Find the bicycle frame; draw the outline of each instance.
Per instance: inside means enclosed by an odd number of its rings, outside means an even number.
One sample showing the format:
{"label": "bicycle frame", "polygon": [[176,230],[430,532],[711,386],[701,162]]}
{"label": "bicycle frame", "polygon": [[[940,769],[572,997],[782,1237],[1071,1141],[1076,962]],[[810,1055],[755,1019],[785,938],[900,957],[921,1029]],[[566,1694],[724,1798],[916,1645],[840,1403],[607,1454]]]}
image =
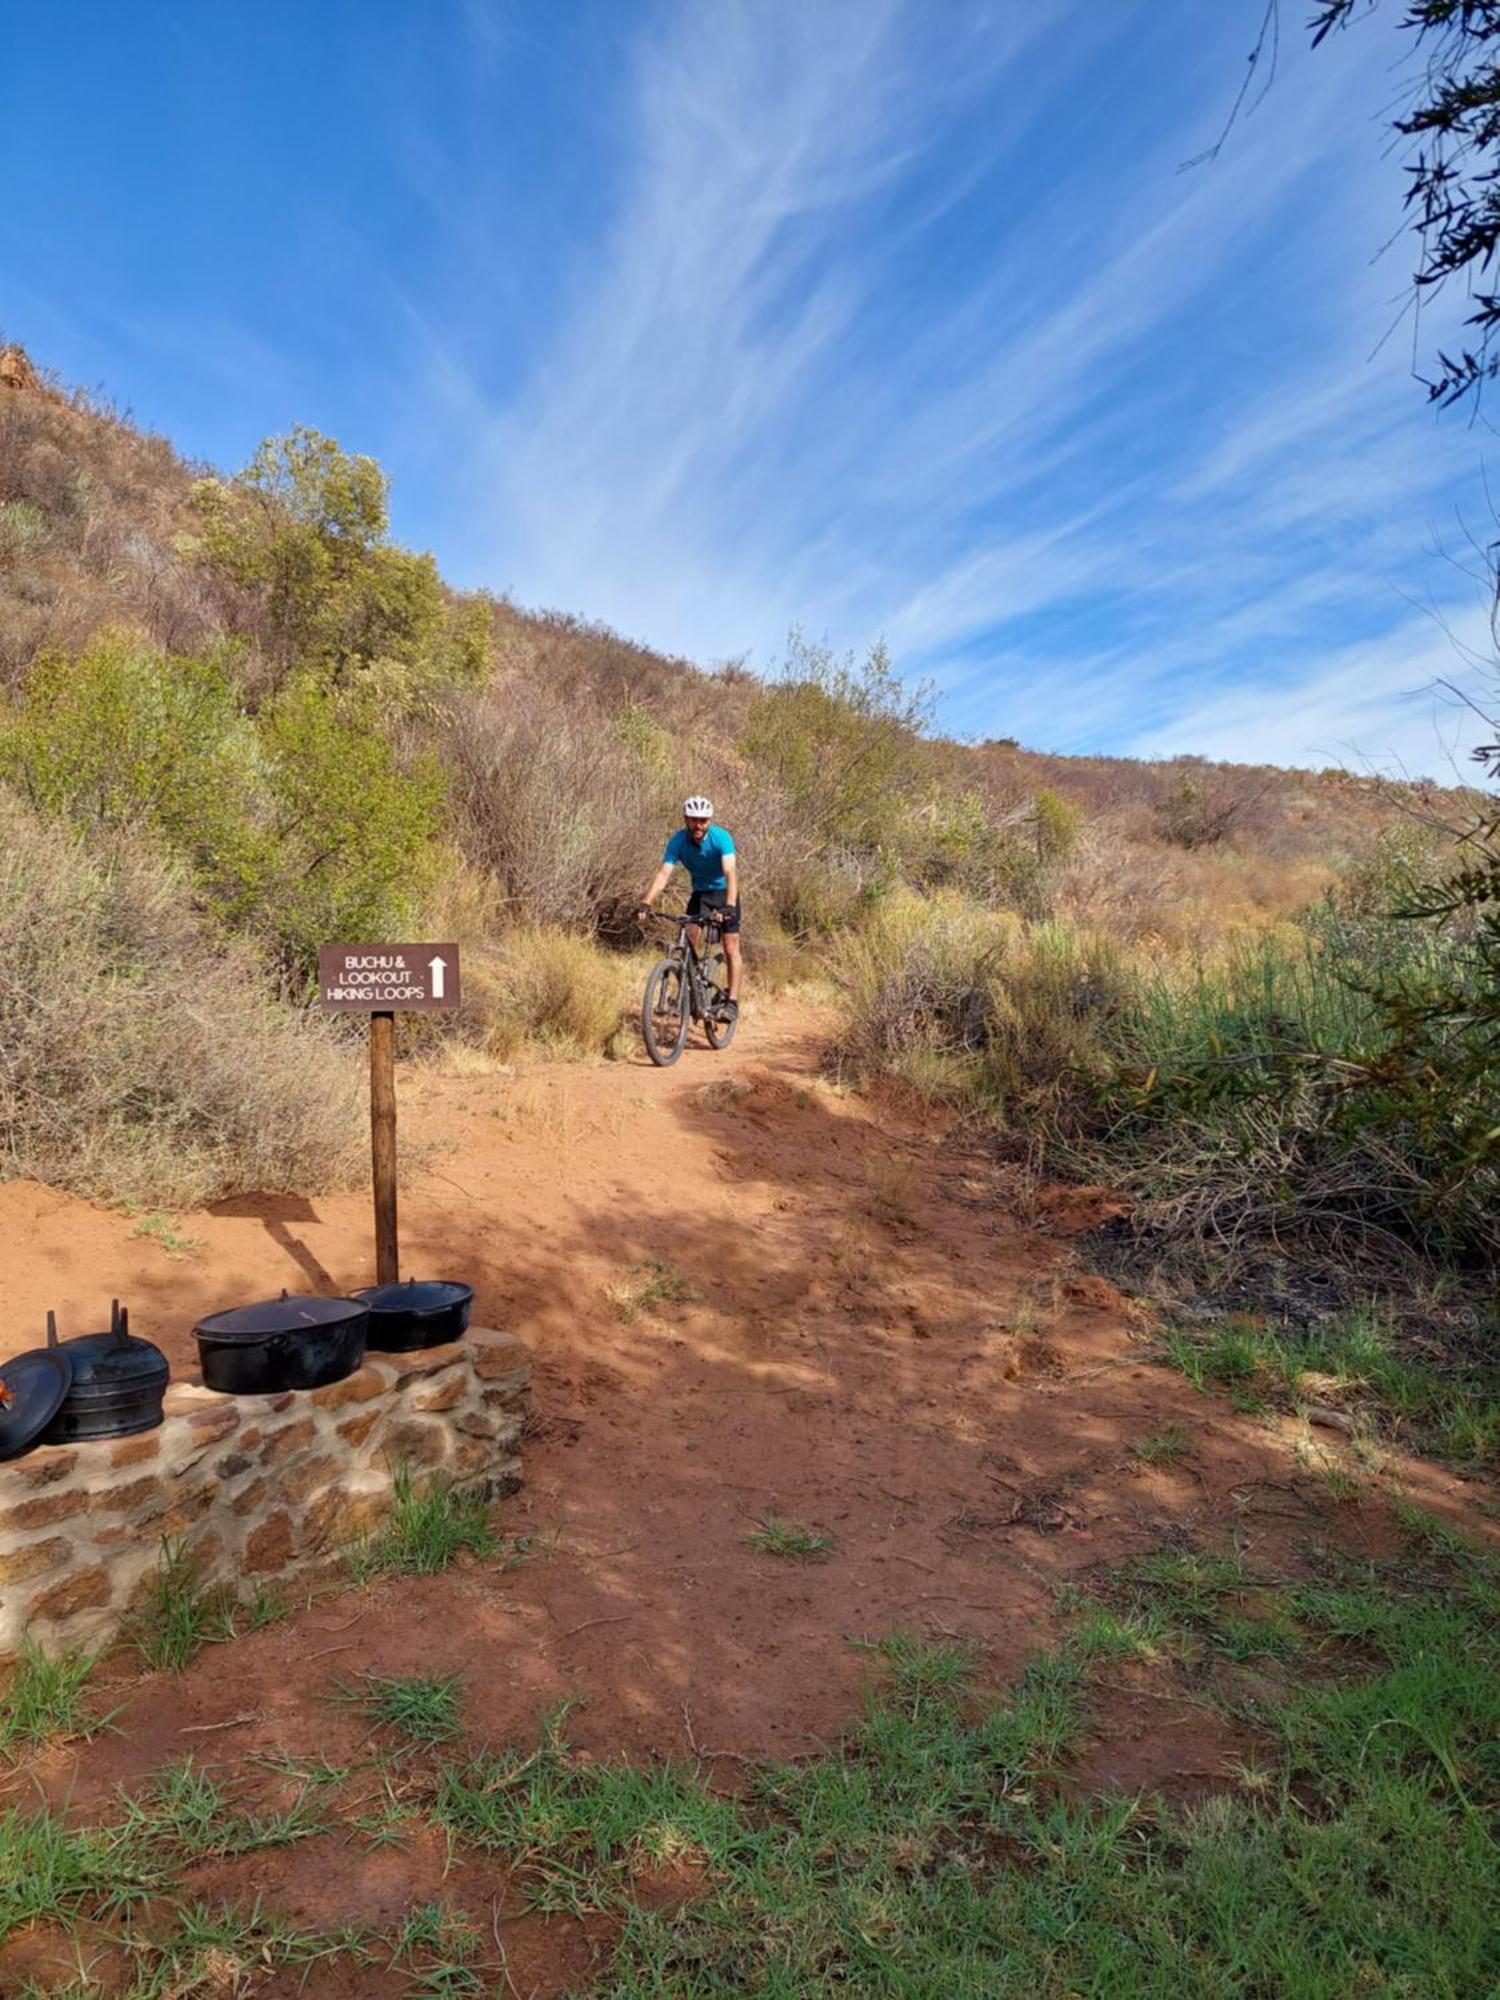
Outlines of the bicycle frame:
{"label": "bicycle frame", "polygon": [[[689,993],[690,1018],[702,1022],[708,1018],[703,974],[705,958],[714,945],[720,942],[722,935],[721,927],[704,916],[693,917],[683,913],[651,912],[651,920],[660,923],[675,923],[677,927],[676,939],[666,952],[666,957],[679,959],[683,966]],[[701,934],[701,947],[694,947],[691,934],[694,930]]]}
{"label": "bicycle frame", "polygon": [[[703,963],[707,953],[721,938],[720,927],[705,918],[690,918],[685,914],[678,919],[678,937],[667,955],[681,958],[687,978],[692,1018],[701,1022],[706,1018],[707,1011],[703,980]],[[694,930],[701,932],[701,950],[695,947],[690,934]]]}

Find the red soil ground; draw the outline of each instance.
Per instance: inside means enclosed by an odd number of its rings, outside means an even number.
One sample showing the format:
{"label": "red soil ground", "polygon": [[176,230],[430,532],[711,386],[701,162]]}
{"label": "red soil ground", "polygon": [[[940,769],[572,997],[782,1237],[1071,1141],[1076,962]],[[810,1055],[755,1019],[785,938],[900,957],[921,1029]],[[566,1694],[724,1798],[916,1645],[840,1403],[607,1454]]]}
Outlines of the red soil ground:
{"label": "red soil ground", "polygon": [[[1213,1544],[1232,1530],[1254,1564],[1288,1564],[1313,1536],[1383,1553],[1396,1543],[1381,1497],[1338,1506],[1298,1459],[1296,1429],[1237,1414],[1148,1358],[1149,1315],[1084,1267],[1072,1238],[1111,1212],[1100,1191],[1045,1193],[1025,1221],[991,1170],[932,1123],[828,1086],[818,1067],[826,1022],[790,1004],[748,1019],[727,1054],[693,1048],[668,1072],[640,1062],[461,1078],[402,1075],[403,1134],[430,1149],[402,1196],[403,1269],[472,1280],[478,1320],[521,1333],[537,1361],[524,1489],[498,1511],[505,1534],[534,1537],[529,1559],[325,1596],[280,1624],[202,1654],[183,1675],[140,1677],[120,1658],[116,1734],[47,1755],[0,1788],[0,1804],[46,1795],[87,1816],[109,1811],[111,1793],[190,1753],[230,1778],[262,1770],[257,1757],[352,1757],[365,1724],[328,1700],[338,1682],[362,1673],[462,1672],[473,1741],[530,1742],[545,1708],[575,1696],[569,1739],[597,1758],[701,1757],[722,1783],[743,1782],[743,1760],[815,1752],[854,1714],[869,1669],[850,1638],[903,1631],[963,1638],[1001,1683],[1056,1634],[1059,1586],[1178,1538]],[[0,1187],[0,1237],[9,1247],[5,1347],[29,1345],[51,1305],[68,1332],[96,1325],[114,1293],[178,1366],[192,1363],[192,1322],[204,1311],[290,1289],[338,1290],[371,1280],[368,1197],[250,1199],[175,1221],[201,1247],[175,1259],[123,1217],[25,1183]],[[469,1862],[444,1879],[439,1843],[375,1851],[332,1837],[190,1875],[192,1894],[254,1897],[292,1918],[396,1924],[411,1903],[440,1894],[500,1923],[515,1985],[540,1996],[584,1983],[602,1933],[514,1916],[502,1871]],[[1248,1746],[1201,1704],[1131,1691],[1125,1671],[1101,1738],[1074,1775],[1081,1786],[1191,1794],[1218,1786]],[[754,1552],[745,1535],[771,1510],[836,1539],[828,1562],[800,1567]],[[1393,1466],[1411,1500],[1472,1527],[1477,1489],[1428,1463]],[[664,1261],[702,1297],[624,1318],[609,1292]],[[65,1963],[56,1940],[32,1936],[0,1953],[0,1985]],[[1174,1425],[1192,1442],[1176,1467],[1146,1469],[1130,1448]],[[308,1993],[399,1993],[401,1982],[367,1971],[311,1980]]]}

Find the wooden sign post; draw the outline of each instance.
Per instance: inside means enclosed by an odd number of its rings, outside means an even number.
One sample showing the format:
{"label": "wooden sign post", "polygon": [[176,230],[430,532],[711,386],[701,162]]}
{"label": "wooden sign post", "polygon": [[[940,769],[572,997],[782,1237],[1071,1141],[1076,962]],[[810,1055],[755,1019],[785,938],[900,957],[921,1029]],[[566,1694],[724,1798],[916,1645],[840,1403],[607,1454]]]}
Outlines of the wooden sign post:
{"label": "wooden sign post", "polygon": [[319,952],[320,1004],[329,1011],[364,1013],[370,1019],[370,1111],[377,1283],[397,1282],[399,1275],[395,1069],[395,1012],[456,1009],[461,993],[457,944],[428,944],[325,946]]}

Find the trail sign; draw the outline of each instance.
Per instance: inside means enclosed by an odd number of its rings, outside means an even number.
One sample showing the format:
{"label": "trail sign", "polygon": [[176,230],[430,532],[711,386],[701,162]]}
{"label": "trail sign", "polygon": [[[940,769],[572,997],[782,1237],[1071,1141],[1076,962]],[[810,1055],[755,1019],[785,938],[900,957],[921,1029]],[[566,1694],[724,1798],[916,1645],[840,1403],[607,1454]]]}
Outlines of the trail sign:
{"label": "trail sign", "polygon": [[319,949],[320,1004],[327,1010],[361,1013],[370,1019],[370,1077],[371,1133],[377,1283],[392,1283],[399,1278],[394,1044],[396,1011],[426,1011],[457,1008],[460,1003],[459,953],[456,943],[433,944],[329,945]]}
{"label": "trail sign", "polygon": [[452,943],[329,945],[319,948],[320,1005],[331,1011],[376,1012],[451,1009],[460,1005],[459,947]]}

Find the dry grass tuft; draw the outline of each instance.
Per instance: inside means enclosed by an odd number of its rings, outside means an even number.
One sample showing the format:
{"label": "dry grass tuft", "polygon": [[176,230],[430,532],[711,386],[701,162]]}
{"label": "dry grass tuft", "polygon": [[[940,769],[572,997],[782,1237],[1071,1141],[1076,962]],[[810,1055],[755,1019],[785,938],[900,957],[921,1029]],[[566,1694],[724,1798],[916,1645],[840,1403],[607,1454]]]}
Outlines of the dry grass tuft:
{"label": "dry grass tuft", "polygon": [[8,943],[0,969],[0,1171],[65,1187],[90,1198],[133,1200],[152,1210],[192,1208],[234,1192],[265,1189],[311,1192],[347,1181],[360,1159],[359,1083],[355,1066],[325,1021],[278,1005],[255,953],[212,932],[194,912],[187,883],[173,868],[134,847],[99,856],[55,823],[40,821],[0,793],[0,924]]}
{"label": "dry grass tuft", "polygon": [[478,987],[472,981],[468,990],[484,1009],[479,1033],[489,1054],[507,1061],[529,1042],[538,1042],[557,1054],[588,1057],[606,1053],[638,986],[638,969],[632,961],[607,952],[587,938],[544,925],[513,931],[480,970]]}

